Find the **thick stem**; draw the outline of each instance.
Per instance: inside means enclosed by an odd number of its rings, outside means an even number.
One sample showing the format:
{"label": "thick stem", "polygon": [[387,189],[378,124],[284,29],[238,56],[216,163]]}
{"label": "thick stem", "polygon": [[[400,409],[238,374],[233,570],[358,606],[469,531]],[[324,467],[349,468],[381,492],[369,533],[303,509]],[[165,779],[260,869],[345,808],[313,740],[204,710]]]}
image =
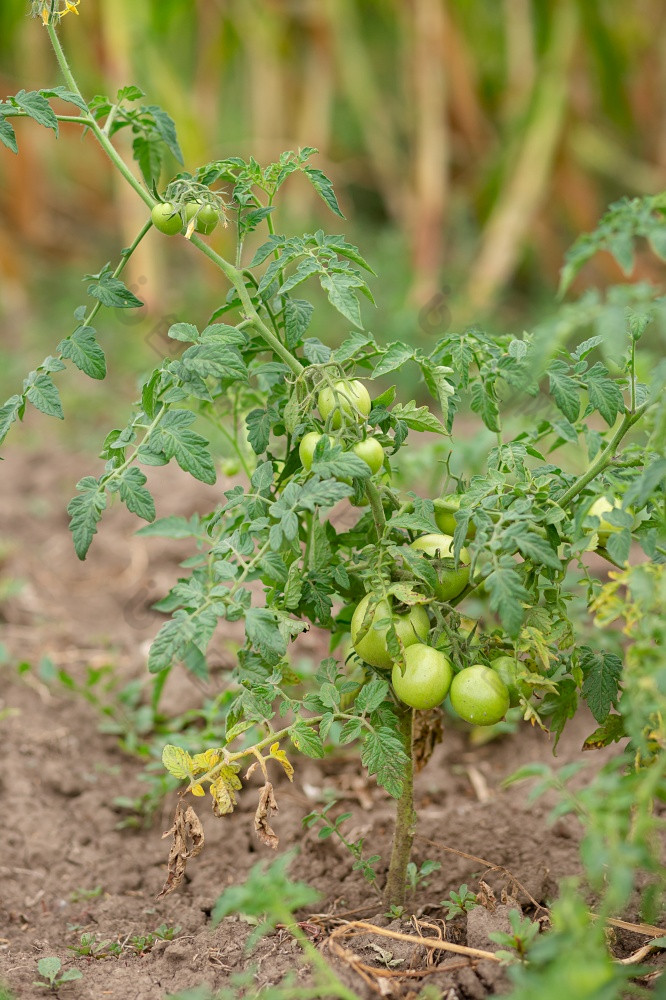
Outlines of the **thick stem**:
{"label": "thick stem", "polygon": [[397,907],[404,906],[407,886],[407,867],[410,859],[416,816],[413,803],[413,768],[412,745],[413,713],[412,708],[405,708],[399,719],[399,730],[404,749],[409,761],[404,778],[402,793],[397,803],[397,810],[391,856],[384,896],[387,907]]}

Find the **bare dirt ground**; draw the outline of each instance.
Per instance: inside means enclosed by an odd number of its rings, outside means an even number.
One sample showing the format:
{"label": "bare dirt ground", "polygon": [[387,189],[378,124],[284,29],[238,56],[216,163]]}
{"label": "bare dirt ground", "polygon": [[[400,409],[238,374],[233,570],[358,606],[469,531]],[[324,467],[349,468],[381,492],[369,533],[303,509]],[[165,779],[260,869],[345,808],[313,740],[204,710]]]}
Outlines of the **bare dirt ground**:
{"label": "bare dirt ground", "polygon": [[[118,829],[125,814],[113,801],[118,796],[135,797],[145,791],[141,760],[119,750],[117,738],[99,733],[100,713],[81,697],[44,682],[36,668],[43,656],[82,682],[89,667],[113,666],[117,678],[146,680],[146,651],[163,618],[150,607],[177,578],[183,544],[133,537],[134,519],[116,507],[106,515],[85,564],[76,559],[67,527],[66,503],[78,478],[94,470],[95,462],[77,455],[7,453],[0,499],[0,620],[4,661],[0,669],[0,737],[3,759],[0,783],[4,847],[0,861],[0,979],[22,1000],[45,995],[34,983],[39,958],[57,954],[66,968],[77,965],[84,977],[60,990],[61,997],[154,1000],[199,984],[219,990],[235,972],[254,967],[256,988],[278,982],[288,970],[299,969],[299,950],[285,928],[263,940],[252,956],[244,951],[250,925],[234,916],[212,929],[209,913],[223,888],[239,881],[258,859],[272,860],[275,854],[257,840],[252,825],[257,795],[247,789],[233,815],[215,820],[204,800],[198,806],[207,838],[204,852],[189,864],[186,883],[169,897],[155,900],[165,878],[168,844],[160,835],[170,827],[176,798],[169,796],[146,829]],[[502,780],[524,762],[552,760],[552,740],[532,729],[477,747],[447,722],[445,738],[416,782],[418,825],[414,861],[437,860],[442,866],[409,898],[408,914],[420,922],[421,932],[483,949],[494,948],[486,934],[505,926],[507,909],[473,911],[469,918],[446,922],[440,902],[465,881],[476,891],[482,877],[500,898],[503,889],[532,916],[540,917],[562,878],[579,872],[577,821],[566,816],[550,826],[546,799],[527,806],[524,786],[501,789]],[[340,811],[352,811],[347,831],[352,840],[362,835],[385,871],[394,803],[364,775],[350,747],[319,762],[295,756],[295,784],[275,776],[280,811],[273,823],[282,850],[298,848],[290,874],[315,886],[322,899],[304,918],[304,930],[325,952],[328,933],[347,919],[370,919],[387,927],[382,905],[352,866],[353,860],[336,842],[302,830],[301,818],[320,801],[323,789],[334,789]],[[368,983],[343,963],[339,973],[362,996],[416,997],[423,983],[434,984],[448,999],[484,997],[507,989],[504,971],[486,960],[475,964],[440,951],[427,971],[424,949],[368,936],[345,943],[375,972]],[[220,496],[220,487],[202,487],[171,468],[152,471],[151,484],[158,501],[158,516],[211,508]],[[180,670],[171,675],[164,697],[164,710],[175,713],[201,704],[202,688]],[[120,957],[84,958],[71,952],[83,933],[95,933],[100,941],[126,942]],[[558,750],[558,763],[577,759],[593,720],[580,717],[568,728]],[[133,936],[149,934],[162,924],[181,928],[172,941],[159,941],[140,955],[128,945]],[[221,681],[231,655],[226,639],[223,635],[214,655],[210,693]],[[307,636],[298,654],[315,658],[324,651],[316,637]],[[390,926],[416,934],[408,919]],[[427,976],[403,977],[410,968],[426,970]],[[628,935],[627,950],[645,942]],[[593,758],[598,765],[612,749]]]}

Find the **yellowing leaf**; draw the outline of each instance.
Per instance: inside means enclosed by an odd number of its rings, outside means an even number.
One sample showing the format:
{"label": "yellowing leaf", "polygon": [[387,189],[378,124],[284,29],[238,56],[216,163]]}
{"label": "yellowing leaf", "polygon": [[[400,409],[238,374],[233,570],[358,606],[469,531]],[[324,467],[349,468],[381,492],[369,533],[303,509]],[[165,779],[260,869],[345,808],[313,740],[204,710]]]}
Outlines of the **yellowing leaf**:
{"label": "yellowing leaf", "polygon": [[193,760],[193,769],[195,773],[199,771],[208,771],[218,764],[222,758],[220,751],[214,748],[210,748],[204,752],[194,755]]}
{"label": "yellowing leaf", "polygon": [[239,766],[234,764],[222,767],[215,781],[211,783],[210,790],[213,800],[213,813],[218,817],[232,812],[237,802],[235,792],[242,787],[242,783],[237,774]]}
{"label": "yellowing leaf", "polygon": [[192,775],[193,769],[193,760],[189,753],[181,747],[167,744],[164,748],[162,754],[162,762],[165,768],[175,777],[181,779],[188,778]]}
{"label": "yellowing leaf", "polygon": [[269,752],[270,757],[278,761],[282,766],[289,780],[293,782],[294,769],[291,763],[290,763],[284,750],[280,749],[279,743],[277,742],[271,745]]}
{"label": "yellowing leaf", "polygon": [[197,784],[191,787],[191,791],[194,796],[201,797],[205,796],[206,792],[201,784]]}

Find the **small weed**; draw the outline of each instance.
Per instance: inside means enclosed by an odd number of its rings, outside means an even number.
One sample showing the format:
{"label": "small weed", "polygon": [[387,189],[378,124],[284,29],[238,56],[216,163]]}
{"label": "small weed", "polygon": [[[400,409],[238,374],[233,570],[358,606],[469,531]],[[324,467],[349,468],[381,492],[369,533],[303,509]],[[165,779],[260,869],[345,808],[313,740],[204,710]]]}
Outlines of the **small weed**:
{"label": "small weed", "polygon": [[[38,971],[42,979],[33,982],[34,985],[57,992],[62,985],[82,978],[82,972],[75,967],[62,972],[62,963],[59,957],[53,956],[43,958],[38,961]],[[3,989],[0,998],[5,993]],[[9,998],[10,994],[5,994]]]}
{"label": "small weed", "polygon": [[308,829],[319,823],[323,824],[318,833],[318,839],[323,840],[335,835],[355,859],[352,869],[359,871],[376,892],[381,895],[377,882],[377,874],[374,867],[381,859],[381,855],[373,855],[367,858],[363,857],[364,837],[353,842],[346,839],[340,828],[351,816],[351,812],[343,813],[334,820],[330,820],[327,814],[337,803],[333,800],[319,812],[314,811],[303,818],[302,823],[304,827]]}
{"label": "small weed", "polygon": [[477,898],[475,893],[469,891],[467,884],[462,884],[457,892],[454,890],[450,892],[450,899],[441,901],[440,905],[446,910],[445,915],[447,919],[453,919],[466,913],[478,905],[476,901]]}
{"label": "small weed", "polygon": [[100,885],[90,889],[76,888],[70,893],[68,898],[70,903],[76,903],[93,900],[99,898],[103,892],[103,887]]}
{"label": "small weed", "polygon": [[426,860],[421,865],[419,869],[414,862],[410,862],[407,866],[407,886],[413,893],[421,885],[425,887],[428,883],[428,877],[433,873],[441,868],[441,863],[430,860]]}
{"label": "small weed", "polygon": [[527,918],[523,918],[517,910],[511,910],[509,916],[510,923],[513,933],[497,932],[492,932],[489,936],[494,942],[502,946],[502,950],[496,952],[498,958],[505,964],[512,964],[517,961],[524,962],[528,951],[531,945],[540,932],[540,924]]}

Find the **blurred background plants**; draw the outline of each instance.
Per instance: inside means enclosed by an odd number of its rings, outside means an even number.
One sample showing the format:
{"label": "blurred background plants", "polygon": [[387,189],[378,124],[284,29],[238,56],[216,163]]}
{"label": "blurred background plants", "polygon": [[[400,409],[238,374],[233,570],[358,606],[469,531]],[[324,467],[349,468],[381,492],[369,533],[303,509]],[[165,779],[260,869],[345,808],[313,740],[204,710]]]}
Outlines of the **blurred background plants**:
{"label": "blurred background plants", "polygon": [[[520,329],[529,304],[530,320],[551,305],[564,252],[578,232],[592,229],[605,206],[619,196],[654,193],[666,185],[666,62],[664,58],[666,9],[658,0],[506,0],[502,2],[427,0],[197,0],[185,5],[175,0],[93,4],[84,18],[68,18],[61,28],[88,95],[134,82],[176,119],[186,164],[234,154],[269,161],[285,148],[318,145],[323,169],[332,176],[347,218],[339,227],[360,244],[379,272],[380,305],[370,324],[381,342],[395,338],[425,345],[451,325],[483,320],[489,330]],[[74,308],[80,300],[80,276],[94,259],[107,260],[120,241],[127,244],[145,218],[144,206],[115,177],[94,143],[53,143],[50,134],[21,127],[21,159],[0,151],[0,318],[7,357],[0,383],[0,396],[12,393],[30,358],[53,339],[53,303]],[[97,417],[134,393],[136,375],[149,367],[166,340],[166,327],[196,304],[202,315],[221,298],[217,275],[157,239],[149,239],[132,261],[128,282],[147,304],[140,314],[108,316],[111,378],[91,396],[76,376],[65,378],[73,403],[90,402],[91,424],[75,432],[75,445],[93,444]],[[44,85],[43,68],[52,64],[45,33],[35,31],[24,0],[4,0],[0,10],[0,79],[4,93]],[[279,229],[316,225],[320,208],[295,184],[276,222]],[[589,263],[575,288],[624,280],[615,260],[603,253]],[[633,276],[650,280],[661,274],[660,263],[639,251]],[[177,266],[184,277],[170,292],[169,271]],[[338,340],[340,331],[318,329],[315,335]],[[224,253],[228,237],[221,230],[213,239]],[[166,164],[165,181],[178,167]]]}

